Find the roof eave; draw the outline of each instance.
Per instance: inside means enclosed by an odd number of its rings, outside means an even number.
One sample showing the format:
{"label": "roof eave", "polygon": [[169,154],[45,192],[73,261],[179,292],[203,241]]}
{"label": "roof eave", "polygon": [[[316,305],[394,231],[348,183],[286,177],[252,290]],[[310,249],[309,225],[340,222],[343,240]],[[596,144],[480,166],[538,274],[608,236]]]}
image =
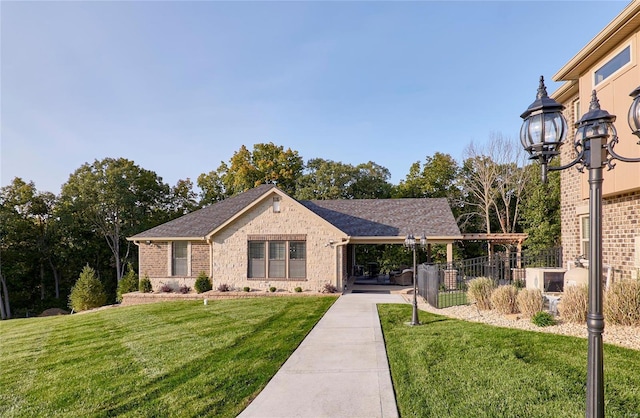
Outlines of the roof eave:
{"label": "roof eave", "polygon": [[609,51],[639,28],[640,24],[640,1],[635,0],[629,3],[621,13],[615,18],[567,63],[553,76],[553,80],[560,81],[577,80],[587,69],[596,64],[598,60],[602,59]]}

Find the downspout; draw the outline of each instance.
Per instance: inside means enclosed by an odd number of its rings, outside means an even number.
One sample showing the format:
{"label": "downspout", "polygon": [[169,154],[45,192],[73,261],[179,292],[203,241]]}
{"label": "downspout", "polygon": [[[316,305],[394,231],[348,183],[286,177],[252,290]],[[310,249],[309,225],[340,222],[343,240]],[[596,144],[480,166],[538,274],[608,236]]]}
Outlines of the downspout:
{"label": "downspout", "polygon": [[341,268],[340,270],[342,260],[339,260],[338,255],[338,247],[347,246],[350,242],[350,236],[343,241],[339,243],[334,244],[335,254],[334,258],[336,262],[336,266],[335,273],[336,277],[335,278],[336,285],[340,291],[340,288],[346,289],[346,283],[344,284],[341,283]]}
{"label": "downspout", "polygon": [[[138,278],[140,278],[141,272],[141,265],[140,248],[138,251]],[[140,242],[138,241],[133,241],[135,246],[136,245],[139,249],[140,247]]]}
{"label": "downspout", "polygon": [[209,247],[209,270],[210,268],[209,274],[210,280],[213,276],[213,247],[211,237],[205,237],[205,239]]}

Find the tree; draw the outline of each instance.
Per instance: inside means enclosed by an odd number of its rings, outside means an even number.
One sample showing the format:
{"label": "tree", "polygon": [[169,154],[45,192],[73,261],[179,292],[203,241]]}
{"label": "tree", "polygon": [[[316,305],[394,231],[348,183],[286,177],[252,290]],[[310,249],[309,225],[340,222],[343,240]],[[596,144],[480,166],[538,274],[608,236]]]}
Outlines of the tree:
{"label": "tree", "polygon": [[448,154],[436,152],[433,156],[427,156],[423,167],[419,161],[412,164],[408,173],[405,179],[401,181],[394,191],[394,197],[413,198],[447,198],[452,202],[459,198],[459,190],[457,186],[458,175],[460,170],[457,162]]}
{"label": "tree", "polygon": [[[527,197],[522,206],[522,223],[525,231],[528,235],[525,243],[528,250],[535,253],[560,245],[561,229],[560,188],[560,171],[549,171],[548,176],[548,183],[530,181],[527,185]],[[539,175],[539,166],[531,163],[526,169],[531,171],[534,178]],[[559,165],[556,160],[553,165]]]}
{"label": "tree", "polygon": [[460,182],[463,193],[463,204],[470,210],[463,214],[464,221],[474,217],[479,217],[484,230],[489,233],[496,229],[503,233],[517,232],[520,228],[520,211],[525,192],[525,186],[529,183],[531,176],[530,170],[524,170],[524,154],[521,148],[508,139],[499,133],[491,135],[489,141],[485,147],[478,147],[472,143],[465,150],[466,157],[460,174]]}
{"label": "tree", "polygon": [[178,180],[175,186],[171,188],[169,200],[169,214],[171,218],[175,218],[193,211],[199,208],[199,205],[197,199],[197,195],[193,190],[193,182],[188,178],[185,180]]}
{"label": "tree", "polygon": [[69,307],[78,312],[99,307],[105,305],[107,298],[101,282],[96,276],[96,271],[87,265],[82,271],[76,283],[73,287],[69,296]]}
{"label": "tree", "polygon": [[388,181],[390,174],[388,169],[373,162],[363,163],[356,166],[335,161],[316,158],[308,161],[303,174],[298,181],[295,198],[302,200],[354,199],[383,198],[390,197],[392,186]]}
{"label": "tree", "polygon": [[291,195],[295,194],[296,179],[302,174],[303,161],[297,152],[289,148],[284,150],[283,146],[278,146],[270,142],[266,144],[262,143],[255,144],[251,153],[244,145],[231,157],[228,166],[222,164],[217,171],[223,185],[225,196],[232,196],[262,184],[271,183],[276,183],[280,189]]}
{"label": "tree", "polygon": [[63,186],[60,200],[65,216],[76,218],[105,240],[111,252],[116,272],[116,284],[122,278],[123,268],[129,258],[130,244],[123,238],[155,225],[166,216],[169,187],[153,172],[141,168],[132,161],[122,158],[117,159],[107,158],[100,161],[96,160],[91,164],[86,163],[74,172]]}
{"label": "tree", "polygon": [[228,170],[227,165],[222,161],[217,170],[207,173],[203,173],[198,176],[197,183],[201,191],[199,205],[201,207],[215,203],[224,199],[228,196],[225,190],[225,187],[222,179],[224,175]]}

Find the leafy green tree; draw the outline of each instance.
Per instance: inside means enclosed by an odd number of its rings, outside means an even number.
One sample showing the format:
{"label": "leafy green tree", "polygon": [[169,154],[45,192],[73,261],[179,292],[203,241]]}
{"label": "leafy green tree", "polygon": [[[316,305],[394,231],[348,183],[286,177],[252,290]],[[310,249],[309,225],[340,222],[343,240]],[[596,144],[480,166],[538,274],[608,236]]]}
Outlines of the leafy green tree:
{"label": "leafy green tree", "polygon": [[116,272],[116,284],[122,277],[125,264],[130,254],[130,242],[124,241],[126,237],[148,228],[164,220],[166,216],[169,188],[156,173],[139,167],[132,161],[122,158],[117,159],[106,158],[100,161],[96,160],[91,164],[85,163],[70,176],[68,181],[63,185],[60,200],[63,213],[67,218],[71,217],[80,222],[105,240],[111,252]]}
{"label": "leafy green tree", "polygon": [[[522,210],[522,223],[524,227],[524,231],[529,235],[525,243],[527,249],[535,253],[560,245],[561,231],[560,186],[560,175],[559,171],[550,171],[548,174],[548,181],[546,185],[539,181],[530,181],[527,186],[527,198],[524,200]],[[536,164],[531,164],[526,169],[530,171],[533,178],[539,175],[539,166]],[[556,166],[558,162],[554,162]]]}
{"label": "leafy green tree", "polygon": [[69,296],[69,307],[78,312],[102,306],[106,304],[107,298],[102,285],[101,281],[97,278],[95,270],[87,265],[82,271],[76,283],[73,287]]}
{"label": "leafy green tree", "polygon": [[200,208],[225,199],[228,195],[225,190],[225,187],[222,179],[224,175],[228,170],[228,166],[222,161],[217,170],[200,174],[197,180],[197,184],[201,191],[199,203]]}
{"label": "leafy green tree", "polygon": [[231,158],[228,166],[223,164],[217,171],[217,175],[219,176],[224,187],[224,195],[229,196],[237,194],[262,184],[273,182],[277,184],[279,188],[292,196],[295,192],[296,180],[302,173],[303,162],[297,151],[278,146],[270,142],[255,144],[251,152],[243,145]]}
{"label": "leafy green tree", "polygon": [[390,173],[388,169],[373,162],[363,163],[356,166],[335,161],[316,158],[308,161],[305,167],[305,171],[298,181],[295,198],[302,200],[356,199],[383,198],[390,197],[392,186],[388,181],[390,177]]}
{"label": "leafy green tree", "polygon": [[118,302],[122,302],[122,295],[126,293],[137,291],[139,287],[139,282],[138,277],[131,263],[127,263],[127,273],[123,276],[122,280],[118,284],[117,288],[116,301]]}
{"label": "leafy green tree", "polygon": [[198,197],[193,188],[193,182],[188,178],[185,180],[178,180],[175,186],[171,188],[168,206],[169,206],[168,210],[171,218],[175,218],[193,211],[199,208]]}
{"label": "leafy green tree", "polygon": [[459,198],[458,177],[460,169],[454,158],[447,154],[437,152],[432,156],[427,156],[423,166],[419,161],[412,164],[406,178],[400,182],[394,191],[394,197],[411,198],[446,198],[453,202]]}

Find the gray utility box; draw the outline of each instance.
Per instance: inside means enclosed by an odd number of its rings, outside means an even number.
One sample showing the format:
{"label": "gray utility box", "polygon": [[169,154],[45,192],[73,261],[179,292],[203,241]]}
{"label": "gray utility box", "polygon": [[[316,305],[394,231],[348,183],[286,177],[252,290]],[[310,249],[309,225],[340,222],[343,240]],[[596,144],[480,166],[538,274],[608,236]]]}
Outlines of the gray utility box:
{"label": "gray utility box", "polygon": [[531,289],[538,289],[544,292],[562,292],[564,287],[564,275],[566,270],[562,268],[526,268],[526,288]]}

